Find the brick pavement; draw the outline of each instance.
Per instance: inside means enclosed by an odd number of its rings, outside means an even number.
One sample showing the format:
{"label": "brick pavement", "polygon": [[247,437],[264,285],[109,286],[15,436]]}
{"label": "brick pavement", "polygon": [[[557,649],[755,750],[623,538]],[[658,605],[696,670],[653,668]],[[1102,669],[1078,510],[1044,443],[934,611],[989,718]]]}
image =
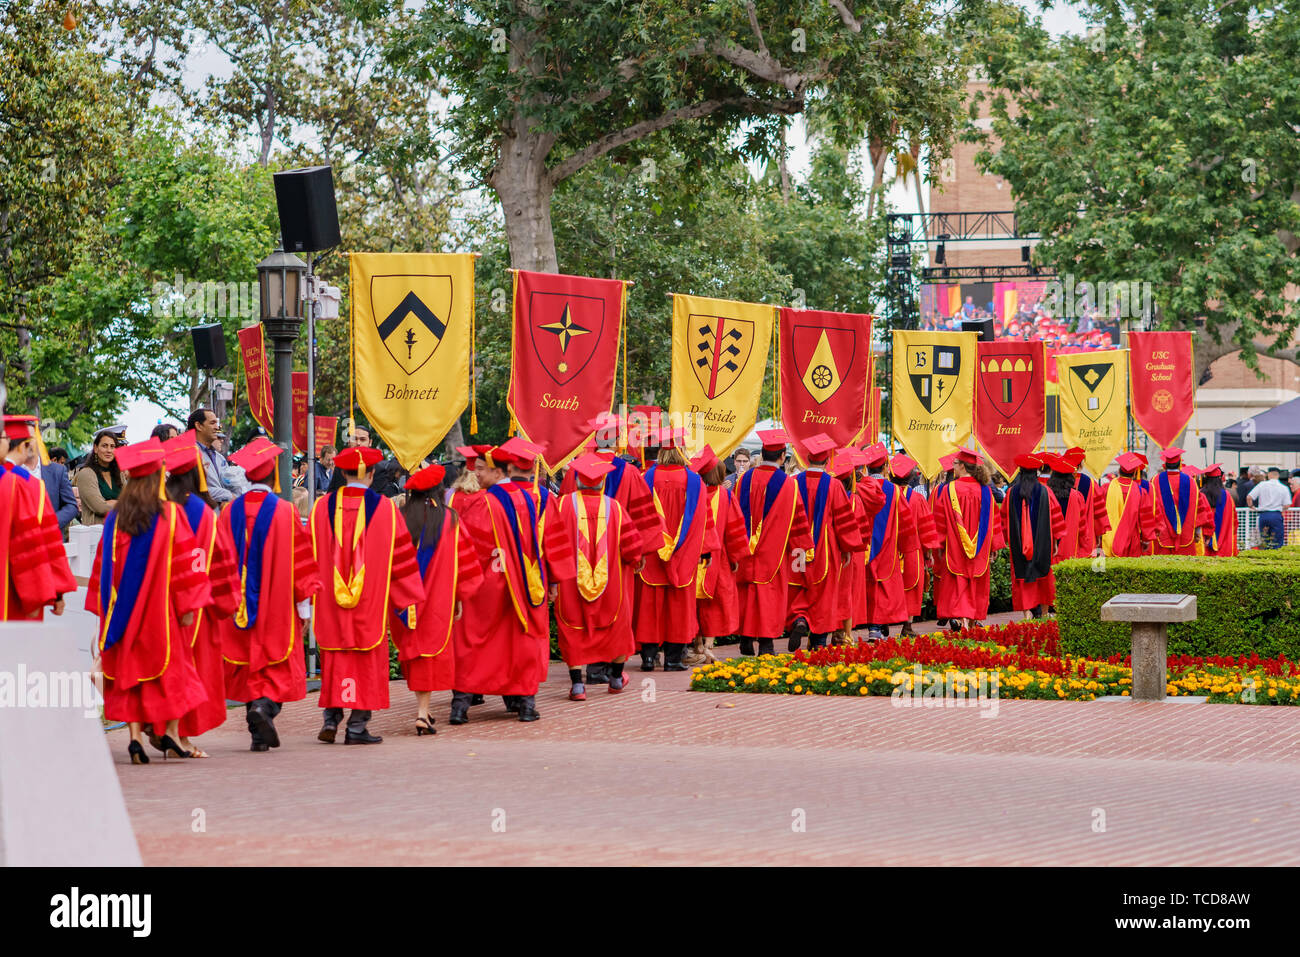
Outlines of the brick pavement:
{"label": "brick pavement", "polygon": [[[889,700],[688,693],[688,674],[633,673],[630,690],[617,697],[594,685],[586,702],[568,703],[565,670],[556,662],[538,698],[541,721],[524,725],[505,713],[498,698],[472,709],[469,725],[447,726],[448,693],[434,695],[438,735],[415,738],[413,698],[401,682],[393,682],[393,708],[371,722],[386,742],[373,748],[320,744],[315,696],[287,707],[278,722],[284,747],[266,754],[250,754],[240,711],[201,741],[213,759],[129,766],[122,730],[108,735],[145,862],[152,864],[1013,864],[1300,864],[1300,714],[1295,709],[1220,705],[1001,701],[994,716],[976,707],[904,708]],[[1104,812],[1105,831],[1092,830]]]}

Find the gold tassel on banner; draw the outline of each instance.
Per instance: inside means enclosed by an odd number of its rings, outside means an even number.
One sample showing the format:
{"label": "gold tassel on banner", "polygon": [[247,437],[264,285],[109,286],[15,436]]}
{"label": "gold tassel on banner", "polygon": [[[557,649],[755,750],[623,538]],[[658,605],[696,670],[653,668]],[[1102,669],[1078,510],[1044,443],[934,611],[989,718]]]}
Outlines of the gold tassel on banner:
{"label": "gold tassel on banner", "polygon": [[231,434],[233,435],[237,419],[237,415],[240,373],[242,361],[235,363],[235,380],[231,413]]}
{"label": "gold tassel on banner", "polygon": [[471,401],[470,432],[471,436],[478,435],[477,404],[477,354],[476,331],[476,302],[471,298],[470,307],[470,381]]}
{"label": "gold tassel on banner", "polygon": [[356,389],[355,366],[355,321],[356,305],[355,258],[349,253],[349,403],[349,433],[354,426],[356,405],[355,394]]}
{"label": "gold tassel on banner", "polygon": [[772,380],[773,384],[772,403],[772,420],[779,425],[778,410],[778,397],[779,393],[778,368],[780,358],[779,321],[773,325],[773,339],[776,349],[772,365]]}
{"label": "gold tassel on banner", "polygon": [[619,417],[619,438],[617,452],[621,454],[626,453],[627,447],[626,412],[628,407],[627,364],[627,339],[628,335],[627,324],[627,287],[633,283],[624,280],[620,329],[622,340],[621,344],[622,354],[622,413]]}

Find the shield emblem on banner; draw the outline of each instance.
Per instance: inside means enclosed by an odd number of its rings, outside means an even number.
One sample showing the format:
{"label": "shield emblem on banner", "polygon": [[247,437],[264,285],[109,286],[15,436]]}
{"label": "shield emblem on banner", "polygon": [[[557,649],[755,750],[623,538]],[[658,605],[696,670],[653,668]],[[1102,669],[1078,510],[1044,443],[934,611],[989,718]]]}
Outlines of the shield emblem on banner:
{"label": "shield emblem on banner", "polygon": [[453,301],[452,278],[447,275],[376,275],[371,278],[371,298],[372,310],[380,338],[389,354],[407,375],[413,375],[433,356],[445,335]]}
{"label": "shield emblem on banner", "polygon": [[1113,362],[1074,365],[1070,367],[1070,388],[1078,406],[1090,421],[1097,421],[1106,411],[1113,398],[1116,378],[1113,374],[1114,366]]}
{"label": "shield emblem on banner", "polygon": [[755,324],[751,321],[723,317],[692,314],[688,318],[688,346],[691,364],[697,379],[709,399],[716,399],[734,385],[750,358],[755,338]]}
{"label": "shield emblem on banner", "polygon": [[1023,355],[994,356],[981,356],[979,373],[980,387],[995,409],[1004,419],[1010,419],[1020,410],[1036,377],[1032,357]]}
{"label": "shield emblem on banner", "polygon": [[906,350],[906,366],[914,393],[924,409],[932,415],[944,405],[955,390],[960,371],[961,357],[960,347],[954,346],[925,345],[921,346],[909,346]]}
{"label": "shield emblem on banner", "polygon": [[529,329],[535,353],[548,376],[559,385],[567,384],[584,369],[594,354],[601,340],[604,323],[605,302],[602,298],[567,293],[533,292],[529,298]]}
{"label": "shield emblem on banner", "polygon": [[817,404],[822,404],[829,400],[840,388],[852,367],[856,345],[856,334],[855,330],[803,325],[795,325],[791,332],[791,348],[797,374],[805,389]]}

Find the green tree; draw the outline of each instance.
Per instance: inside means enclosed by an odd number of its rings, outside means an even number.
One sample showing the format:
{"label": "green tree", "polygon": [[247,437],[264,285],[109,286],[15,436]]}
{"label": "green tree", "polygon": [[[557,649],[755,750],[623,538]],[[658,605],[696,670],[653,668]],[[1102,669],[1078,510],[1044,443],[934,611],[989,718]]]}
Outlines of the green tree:
{"label": "green tree", "polygon": [[[778,0],[643,0],[631,3],[608,0],[454,0],[425,5],[412,27],[394,37],[390,52],[416,78],[444,78],[455,98],[449,117],[458,162],[494,191],[502,207],[513,266],[555,272],[560,266],[552,223],[552,200],[561,184],[605,156],[644,149],[647,138],[662,132],[693,162],[709,163],[726,157],[772,155],[780,141],[781,118],[808,110],[845,146],[866,133],[889,142],[921,136],[940,157],[954,136],[958,96],[966,75],[963,60],[967,30],[983,15],[984,0],[952,4],[831,1],[828,5],[789,4]],[[391,0],[354,0],[369,16],[397,16],[404,5]]]}
{"label": "green tree", "polygon": [[984,167],[1011,183],[1022,227],[1043,234],[1035,256],[1080,280],[1151,282],[1157,327],[1196,331],[1197,380],[1215,357],[1238,352],[1257,369],[1256,352],[1296,357],[1293,340],[1300,317],[1289,293],[1300,281],[1296,234],[1300,231],[1300,88],[1293,68],[1300,54],[1300,19],[1292,5],[1268,2],[1243,7],[1206,0],[1150,3],[1143,0],[1103,0],[1084,10],[1089,35],[1053,40],[1026,18],[1008,25],[987,48],[995,134],[1002,146],[979,154]]}

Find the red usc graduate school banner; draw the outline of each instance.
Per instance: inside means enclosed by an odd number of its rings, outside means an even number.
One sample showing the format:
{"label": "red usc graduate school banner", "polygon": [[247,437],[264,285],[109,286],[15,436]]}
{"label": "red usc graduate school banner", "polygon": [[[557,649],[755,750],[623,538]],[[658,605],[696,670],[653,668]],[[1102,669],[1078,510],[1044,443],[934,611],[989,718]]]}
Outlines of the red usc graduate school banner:
{"label": "red usc graduate school banner", "polygon": [[269,372],[265,347],[263,327],[260,323],[254,326],[242,328],[237,332],[244,368],[250,412],[254,419],[273,437],[273,404]]}
{"label": "red usc graduate school banner", "polygon": [[978,342],[974,414],[974,435],[986,454],[1000,472],[1009,478],[1015,474],[1014,458],[1019,455],[1033,452],[1044,439],[1046,422],[1046,359],[1044,342],[1038,341],[998,340]]}
{"label": "red usc graduate school banner", "polygon": [[293,409],[292,425],[294,454],[302,454],[306,451],[308,434],[307,421],[308,391],[308,374],[304,372],[293,372],[291,382]]}
{"label": "red usc graduate school banner", "polygon": [[1133,419],[1161,449],[1175,444],[1184,431],[1195,410],[1193,374],[1193,334],[1189,331],[1129,332],[1131,407]]}
{"label": "red usc graduate school banner", "polygon": [[609,411],[613,401],[619,344],[624,315],[625,281],[522,271],[514,272],[512,366],[507,405],[522,434],[530,441],[544,446],[543,461],[552,472],[567,463],[593,434],[586,424],[600,413]]}
{"label": "red usc graduate school banner", "polygon": [[823,432],[840,447],[855,444],[869,425],[872,351],[871,346],[872,315],[781,308],[779,316],[779,369],[781,418],[801,464],[806,464],[804,440]]}

